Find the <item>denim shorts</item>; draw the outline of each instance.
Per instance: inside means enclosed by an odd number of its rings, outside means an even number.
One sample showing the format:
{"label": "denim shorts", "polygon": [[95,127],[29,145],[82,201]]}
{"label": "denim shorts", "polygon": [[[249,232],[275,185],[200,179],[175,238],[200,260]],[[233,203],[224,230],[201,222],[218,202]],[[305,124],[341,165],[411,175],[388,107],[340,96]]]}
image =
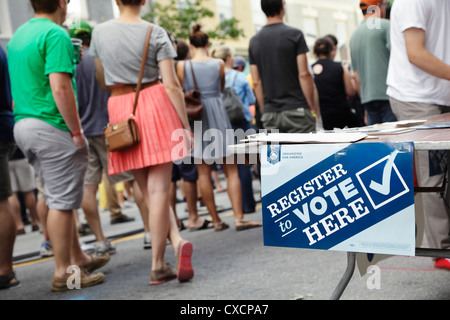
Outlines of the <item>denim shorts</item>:
{"label": "denim shorts", "polygon": [[8,163],[11,150],[12,146],[12,142],[0,142],[0,201],[7,200],[12,194],[9,171],[9,167]]}
{"label": "denim shorts", "polygon": [[192,163],[193,164],[186,163],[182,163],[180,164],[175,164],[173,165],[172,176],[172,182],[175,182],[182,179],[185,181],[193,182],[198,180],[198,173],[196,165]]}
{"label": "denim shorts", "polygon": [[74,144],[70,132],[61,130],[41,120],[30,118],[26,118],[16,123],[14,130],[15,141],[33,166],[43,185],[46,201],[49,208],[53,210],[70,210],[79,209],[83,198],[84,184],[84,179],[88,164],[88,142],[81,148],[77,148]]}

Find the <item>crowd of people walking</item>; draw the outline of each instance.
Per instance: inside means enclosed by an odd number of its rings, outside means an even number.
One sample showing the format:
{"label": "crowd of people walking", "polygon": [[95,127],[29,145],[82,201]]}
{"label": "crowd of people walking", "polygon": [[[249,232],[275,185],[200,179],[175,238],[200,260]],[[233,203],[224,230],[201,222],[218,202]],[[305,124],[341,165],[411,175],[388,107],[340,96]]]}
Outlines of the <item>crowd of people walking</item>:
{"label": "crowd of people walking", "polygon": [[[266,129],[289,133],[309,133],[321,129],[330,130],[428,116],[447,111],[450,106],[450,43],[443,38],[450,25],[444,14],[450,11],[450,4],[437,0],[395,0],[389,21],[385,15],[381,0],[360,0],[364,20],[354,33],[350,42],[352,64],[335,62],[337,39],[331,34],[316,40],[313,52],[318,61],[308,62],[309,50],[303,32],[284,23],[286,4],[281,0],[261,0],[261,8],[267,17],[267,24],[250,40],[248,53],[251,82],[245,77],[246,59],[236,56],[233,48],[223,45],[211,49],[208,35],[199,24],[193,25],[188,43],[180,39],[173,39],[165,29],[141,19],[142,0],[117,0],[120,16],[92,27],[84,21],[64,29],[69,0],[30,0],[36,16],[16,30],[7,47],[7,54],[0,48],[0,290],[20,285],[13,269],[12,257],[16,235],[24,232],[17,192],[23,193],[34,231],[42,229],[46,251],[54,255],[55,267],[51,287],[53,291],[67,291],[68,267],[75,264],[81,268],[81,287],[97,285],[106,278],[99,270],[117,250],[103,234],[97,202],[98,185],[103,181],[109,188],[108,206],[112,224],[129,222],[134,219],[123,214],[112,186],[120,182],[129,183],[145,228],[144,248],[151,249],[150,285],[157,285],[171,280],[188,281],[194,277],[193,256],[194,244],[184,239],[179,231],[183,225],[175,213],[176,182],[182,180],[182,190],[187,202],[189,229],[223,231],[231,227],[220,218],[215,201],[213,173],[219,165],[226,179],[226,188],[234,215],[234,227],[238,231],[261,227],[261,223],[247,219],[243,214],[254,212],[256,207],[252,183],[256,169],[230,161],[228,146],[236,141],[213,139],[212,132],[226,138],[228,130],[254,129],[254,115],[249,108],[254,105],[262,116],[256,120]],[[450,215],[441,196],[423,194],[428,237],[435,248],[449,248]],[[132,113],[139,77],[142,81],[134,120],[140,133],[140,144],[122,151],[108,152],[103,127],[127,119]],[[194,121],[188,117],[183,93],[199,89],[203,110],[200,133],[196,134]],[[429,173],[429,155],[422,152],[415,158],[419,181],[434,187],[442,182],[445,172]],[[241,100],[244,117],[239,123],[231,123],[222,99],[224,91],[231,88]],[[83,251],[78,238],[78,212],[80,208],[96,240],[95,250],[91,255]],[[175,268],[166,263],[166,243],[170,240],[177,263]],[[211,219],[200,218],[197,209],[198,197],[205,204]],[[71,38],[82,39],[81,57],[76,56]],[[182,132],[182,153],[175,153],[180,142],[173,139],[173,132]],[[437,259],[435,266],[450,269],[449,259]],[[142,65],[142,54],[147,34],[149,38],[148,52]],[[356,98],[361,102],[363,113],[349,102]]]}

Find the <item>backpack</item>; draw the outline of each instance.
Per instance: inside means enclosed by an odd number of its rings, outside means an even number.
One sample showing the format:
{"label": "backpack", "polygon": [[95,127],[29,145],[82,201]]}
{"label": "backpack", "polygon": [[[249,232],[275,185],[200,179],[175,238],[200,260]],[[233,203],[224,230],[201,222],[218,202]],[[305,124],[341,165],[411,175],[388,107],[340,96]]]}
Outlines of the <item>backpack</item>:
{"label": "backpack", "polygon": [[223,102],[231,123],[231,124],[236,125],[241,124],[244,120],[244,108],[243,103],[239,96],[235,92],[233,88],[236,80],[237,74],[232,86],[224,89],[223,96]]}

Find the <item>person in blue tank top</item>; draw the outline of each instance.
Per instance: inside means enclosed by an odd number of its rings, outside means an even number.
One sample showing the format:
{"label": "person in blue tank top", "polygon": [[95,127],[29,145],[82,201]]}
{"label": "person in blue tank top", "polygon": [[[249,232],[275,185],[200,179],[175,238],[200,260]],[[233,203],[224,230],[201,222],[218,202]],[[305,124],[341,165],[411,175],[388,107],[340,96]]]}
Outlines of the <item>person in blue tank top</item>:
{"label": "person in blue tank top", "polygon": [[217,212],[211,180],[211,164],[221,164],[227,180],[227,191],[233,208],[236,230],[240,231],[262,226],[260,222],[250,221],[244,217],[242,202],[241,183],[239,178],[238,169],[233,157],[227,150],[227,146],[234,144],[234,132],[222,99],[222,93],[225,87],[225,69],[223,60],[212,58],[209,53],[209,36],[201,30],[201,26],[197,24],[192,29],[190,40],[192,60],[188,61],[180,61],[177,66],[177,72],[179,80],[186,92],[195,88],[195,82],[200,92],[203,108],[203,120],[194,122],[194,161],[197,166],[199,177],[198,181],[203,200],[213,220],[215,231],[221,231],[226,229],[230,226],[222,220]]}

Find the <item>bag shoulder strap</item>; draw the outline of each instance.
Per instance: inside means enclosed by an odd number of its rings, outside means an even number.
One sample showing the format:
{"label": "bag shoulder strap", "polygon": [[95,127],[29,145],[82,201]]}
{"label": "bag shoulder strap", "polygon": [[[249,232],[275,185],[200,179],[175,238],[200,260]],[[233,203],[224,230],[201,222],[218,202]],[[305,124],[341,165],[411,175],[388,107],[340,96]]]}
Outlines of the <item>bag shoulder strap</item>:
{"label": "bag shoulder strap", "polygon": [[192,61],[189,61],[192,75],[194,83],[195,89],[198,90],[198,88],[194,72],[193,67]]}
{"label": "bag shoulder strap", "polygon": [[136,92],[134,106],[132,114],[132,116],[134,116],[136,112],[139,96],[141,89],[142,85],[142,81],[146,64],[149,48],[150,41],[153,27],[153,25],[150,25],[148,29],[148,30],[145,43],[143,56],[141,66],[139,78],[136,89]]}

